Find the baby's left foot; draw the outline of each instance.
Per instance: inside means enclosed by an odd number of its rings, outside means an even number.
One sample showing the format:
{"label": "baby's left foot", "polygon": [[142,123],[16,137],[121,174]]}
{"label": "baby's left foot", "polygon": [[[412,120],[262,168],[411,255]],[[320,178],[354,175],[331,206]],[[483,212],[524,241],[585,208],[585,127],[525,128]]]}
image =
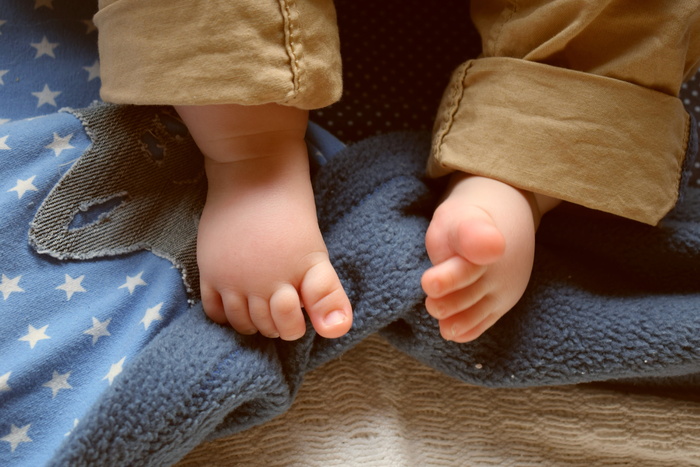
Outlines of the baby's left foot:
{"label": "baby's left foot", "polygon": [[[426,307],[430,315],[439,320],[441,334],[445,339],[462,343],[476,339],[519,301],[528,284],[534,259],[535,232],[540,213],[535,197],[496,180],[459,173],[454,175],[445,198],[436,210],[426,235],[426,248],[433,266],[425,272],[422,278],[422,287],[427,295]],[[544,211],[553,207],[559,202],[550,198],[539,197]]]}

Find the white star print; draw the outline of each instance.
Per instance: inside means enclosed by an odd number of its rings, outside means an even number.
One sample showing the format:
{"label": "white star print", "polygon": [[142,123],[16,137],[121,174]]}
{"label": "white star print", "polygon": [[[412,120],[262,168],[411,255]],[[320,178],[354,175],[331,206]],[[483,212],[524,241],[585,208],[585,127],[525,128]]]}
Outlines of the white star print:
{"label": "white star print", "polygon": [[67,300],[71,299],[74,293],[79,292],[88,292],[82,287],[81,283],[85,277],[84,275],[74,279],[69,275],[65,273],[65,280],[64,284],[57,286],[56,289],[65,291],[67,295]]}
{"label": "white star print", "polygon": [[35,175],[25,180],[17,179],[17,183],[16,186],[6,191],[10,192],[14,191],[17,192],[18,198],[20,200],[27,191],[38,191],[37,187],[33,185],[33,182],[37,175]]}
{"label": "white star print", "polygon": [[100,78],[100,65],[99,61],[95,61],[93,65],[88,67],[83,67],[83,69],[87,71],[89,73],[88,82],[89,82],[96,78]]}
{"label": "white star print", "polygon": [[54,53],[54,49],[59,46],[59,43],[50,43],[47,39],[45,35],[40,43],[31,43],[30,45],[37,50],[35,57],[35,59],[39,58],[44,55],[47,55],[53,58],[56,58]]}
{"label": "white star print", "polygon": [[39,92],[32,92],[32,96],[33,95],[38,98],[37,108],[38,108],[45,104],[48,104],[52,106],[57,107],[55,100],[56,97],[61,94],[61,91],[51,91],[46,83],[43,90]]}
{"label": "white star print", "polygon": [[13,149],[9,147],[6,142],[9,135],[5,136],[0,138],[0,150],[10,150]]}
{"label": "white star print", "polygon": [[92,316],[92,320],[93,326],[89,329],[83,332],[92,336],[92,341],[93,345],[97,342],[100,337],[107,336],[112,336],[107,329],[111,321],[111,319],[101,322],[96,318]]}
{"label": "white star print", "polygon": [[64,137],[59,137],[58,133],[53,132],[53,142],[44,147],[47,149],[51,149],[55,152],[55,156],[58,157],[63,151],[76,148],[74,146],[70,145],[70,141],[73,136],[73,132]]}
{"label": "white star print", "polygon": [[0,85],[4,85],[5,84],[3,78],[3,76],[9,72],[9,70],[0,70]]}
{"label": "white star print", "polygon": [[54,370],[52,379],[41,386],[46,387],[52,389],[52,399],[55,398],[60,390],[73,389],[73,387],[68,383],[68,379],[70,376],[70,372],[64,374],[60,374]]}
{"label": "white star print", "polygon": [[45,332],[49,325],[47,325],[39,329],[34,328],[31,324],[28,327],[28,334],[17,340],[29,342],[31,348],[33,349],[37,343],[37,342],[41,340],[50,339],[50,336],[46,335]]}
{"label": "white star print", "polygon": [[12,372],[8,372],[0,377],[0,393],[9,391],[12,389],[11,388],[8,383],[9,378]]}
{"label": "white star print", "polygon": [[35,0],[35,4],[34,8],[35,10],[41,7],[46,7],[52,9],[53,9],[53,0]]}
{"label": "white star print", "polygon": [[0,292],[2,292],[4,300],[8,299],[11,293],[16,292],[26,292],[18,286],[18,284],[22,276],[20,275],[12,279],[8,278],[5,274],[2,274],[0,285]]}
{"label": "white star print", "polygon": [[2,125],[10,121],[10,119],[6,119],[0,118],[0,125]]}
{"label": "white star print", "polygon": [[113,382],[114,378],[122,372],[123,368],[123,364],[126,357],[123,357],[120,361],[112,365],[111,366],[109,371],[106,376],[101,379],[103,380],[108,379],[110,386]]}
{"label": "white star print", "polygon": [[132,294],[137,286],[145,286],[148,284],[142,279],[143,271],[138,274],[139,275],[133,276],[127,276],[126,281],[123,285],[119,286],[119,289],[128,288],[130,294]]}
{"label": "white star print", "polygon": [[[7,21],[5,20],[0,20],[0,27],[1,27],[5,24],[6,24]],[[2,33],[0,30],[0,35],[2,35]]]}
{"label": "white star print", "polygon": [[147,330],[153,321],[159,320],[163,319],[159,312],[163,304],[162,302],[152,308],[148,308],[143,318],[140,322],[144,324],[145,329]]}
{"label": "white star print", "polygon": [[0,439],[2,441],[10,442],[11,450],[13,453],[20,443],[27,442],[32,442],[32,440],[27,434],[28,431],[31,425],[28,424],[21,428],[19,428],[12,423],[10,433]]}

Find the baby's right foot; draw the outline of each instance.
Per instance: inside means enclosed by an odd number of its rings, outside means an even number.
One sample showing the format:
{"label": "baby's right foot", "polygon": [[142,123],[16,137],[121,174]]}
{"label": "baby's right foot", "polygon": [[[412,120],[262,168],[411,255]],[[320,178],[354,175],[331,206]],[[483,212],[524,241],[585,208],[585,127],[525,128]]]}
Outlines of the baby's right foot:
{"label": "baby's right foot", "polygon": [[[210,187],[198,234],[198,262],[200,267],[202,299],[206,313],[215,321],[230,324],[238,331],[245,334],[261,333],[266,336],[294,340],[304,335],[306,327],[302,310],[303,306],[317,332],[324,337],[335,338],[345,334],[352,324],[351,306],[330,260],[317,223],[314,201],[308,176],[291,162],[294,157],[286,153],[275,171],[272,167],[277,164],[270,159],[238,162],[210,167]],[[307,158],[305,151],[299,158]],[[224,178],[226,185],[218,184]]]}

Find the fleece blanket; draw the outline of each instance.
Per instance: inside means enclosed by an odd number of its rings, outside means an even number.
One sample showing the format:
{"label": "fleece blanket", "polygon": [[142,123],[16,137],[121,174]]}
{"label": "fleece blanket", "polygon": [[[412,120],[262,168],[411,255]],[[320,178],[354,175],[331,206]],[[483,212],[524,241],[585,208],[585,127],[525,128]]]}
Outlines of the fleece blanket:
{"label": "fleece blanket", "polygon": [[[425,312],[418,279],[428,264],[422,239],[440,190],[439,183],[422,178],[429,140],[425,134],[401,133],[372,138],[341,150],[314,177],[320,221],[334,263],[355,307],[355,323],[349,335],[335,340],[320,339],[310,328],[303,340],[291,343],[241,335],[207,320],[198,305],[170,319],[124,366],[80,420],[50,461],[54,465],[80,465],[169,464],[204,440],[253,427],[287,410],[306,372],[339,355],[377,331],[400,350],[462,381],[490,387],[541,386],[630,379],[652,383],[656,380],[697,391],[700,368],[700,294],[695,277],[700,262],[699,189],[689,187],[683,201],[656,229],[570,205],[549,214],[540,228],[537,259],[530,285],[520,304],[479,340],[462,346],[440,339],[436,324]],[[153,184],[152,166],[145,165],[123,177],[123,183],[133,183],[133,177],[143,178],[142,192],[124,191],[127,201],[88,226],[98,228],[122,217],[118,210],[130,211],[151,196],[162,200],[162,185]],[[106,107],[81,112],[91,134],[90,120],[117,122],[157,120],[161,109]],[[43,209],[64,191],[69,194],[79,191],[72,181],[86,179],[78,172],[95,168],[76,163],[37,210],[32,241],[41,245],[36,228]],[[87,155],[116,179],[125,174],[103,141],[95,140]],[[159,230],[158,217],[147,211],[136,224],[147,238]],[[110,142],[141,138],[127,126],[111,125]],[[166,154],[187,156],[175,147],[192,143],[186,138],[173,139]],[[182,202],[161,209],[177,219],[187,207]],[[180,265],[186,278],[188,265],[184,261]],[[64,199],[77,202],[72,195]]]}

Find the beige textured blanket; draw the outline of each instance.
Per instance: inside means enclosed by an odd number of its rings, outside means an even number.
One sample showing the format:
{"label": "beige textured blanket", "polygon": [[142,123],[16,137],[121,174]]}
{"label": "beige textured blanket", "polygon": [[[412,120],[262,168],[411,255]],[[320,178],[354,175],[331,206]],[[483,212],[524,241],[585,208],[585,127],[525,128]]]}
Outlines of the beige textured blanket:
{"label": "beige textured blanket", "polygon": [[453,466],[507,465],[518,466],[581,466],[602,465],[661,466],[700,466],[700,404],[697,397],[672,397],[640,393],[632,393],[592,386],[574,386],[522,389],[487,389],[463,384],[419,363],[394,349],[378,337],[372,337],[342,357],[309,374],[291,410],[267,424],[230,437],[201,445],[177,466],[331,466],[335,465],[406,466],[430,465]]}

